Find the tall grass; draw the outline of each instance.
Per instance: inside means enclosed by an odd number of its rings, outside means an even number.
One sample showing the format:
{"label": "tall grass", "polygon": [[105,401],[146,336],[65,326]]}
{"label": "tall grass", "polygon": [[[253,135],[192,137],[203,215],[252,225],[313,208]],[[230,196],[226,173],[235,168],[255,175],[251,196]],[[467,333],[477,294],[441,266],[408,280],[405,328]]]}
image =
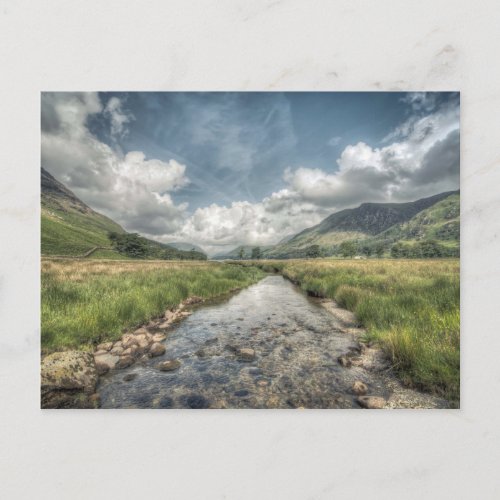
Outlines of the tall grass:
{"label": "tall grass", "polygon": [[215,263],[197,262],[133,261],[53,260],[43,259],[42,264],[41,315],[42,319],[41,338],[43,349],[48,350],[75,347],[83,347],[103,341],[117,339],[124,328],[132,327],[162,314],[166,308],[174,306],[189,296],[196,295],[206,298],[212,298],[255,282],[263,276],[263,271],[252,267],[242,268]]}
{"label": "tall grass", "polygon": [[265,270],[281,272],[284,276],[299,284],[305,290],[314,295],[335,299],[340,305],[354,312],[368,331],[368,339],[378,342],[388,355],[403,381],[409,385],[434,392],[457,404],[460,396],[460,299],[459,260],[444,260],[336,260],[318,260],[272,261],[261,262],[259,266]]}

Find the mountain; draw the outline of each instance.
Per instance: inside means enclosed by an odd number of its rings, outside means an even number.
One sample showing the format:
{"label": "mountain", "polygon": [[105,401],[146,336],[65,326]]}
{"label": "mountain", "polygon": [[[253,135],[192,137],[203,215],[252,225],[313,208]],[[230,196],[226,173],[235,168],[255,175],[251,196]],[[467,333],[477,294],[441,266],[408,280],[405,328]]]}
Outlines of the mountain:
{"label": "mountain", "polygon": [[316,244],[324,255],[330,255],[336,253],[340,244],[345,241],[355,241],[360,244],[372,245],[383,243],[386,247],[400,240],[415,241],[424,239],[443,240],[449,248],[458,246],[459,234],[459,191],[451,191],[406,203],[365,203],[356,208],[343,210],[331,215],[315,226],[302,231],[286,242],[279,244],[264,252],[264,256],[271,258],[302,257],[307,256],[307,249]]}
{"label": "mountain", "polygon": [[198,251],[186,251],[133,234],[128,233],[118,224],[109,218],[95,211],[83,202],[71,191],[42,167],[41,173],[41,255],[75,256],[86,256],[90,255],[94,258],[107,258],[120,259],[137,257],[155,259],[206,259],[206,255]]}
{"label": "mountain", "polygon": [[[219,253],[213,256],[212,259],[219,260],[236,259],[240,259],[240,250],[243,249],[243,258],[250,258],[252,251],[257,245],[241,245],[231,250]],[[259,246],[262,253],[273,248],[273,246]]]}
{"label": "mountain", "polygon": [[[107,217],[93,210],[79,199],[76,195],[44,169],[42,167],[41,172],[41,249],[42,255],[66,255],[71,256],[82,255],[96,247],[103,247],[110,248],[111,244],[107,236],[108,232],[125,233],[122,227]],[[110,257],[118,256],[117,252],[110,250]]]}
{"label": "mountain", "polygon": [[175,248],[179,250],[187,251],[194,250],[198,252],[204,253],[204,250],[200,247],[191,243],[185,242],[170,242],[169,241],[168,246]]}
{"label": "mountain", "polygon": [[380,242],[386,246],[397,242],[401,244],[409,245],[413,245],[418,242],[427,241],[434,241],[438,242],[458,255],[459,250],[460,232],[460,197],[458,192],[455,192],[430,207],[423,210],[418,213],[407,222],[397,224],[382,232],[372,239],[375,242]]}

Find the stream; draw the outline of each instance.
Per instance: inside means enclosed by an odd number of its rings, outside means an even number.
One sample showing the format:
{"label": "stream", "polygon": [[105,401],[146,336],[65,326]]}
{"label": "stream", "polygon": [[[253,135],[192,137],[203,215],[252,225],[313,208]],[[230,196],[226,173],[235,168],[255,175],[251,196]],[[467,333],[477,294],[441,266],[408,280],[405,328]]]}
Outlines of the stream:
{"label": "stream", "polygon": [[[360,408],[350,388],[355,380],[361,380],[369,386],[370,393],[387,397],[389,389],[385,385],[384,379],[359,367],[343,368],[336,359],[357,345],[355,338],[343,332],[340,323],[315,299],[308,297],[297,287],[279,275],[270,275],[253,285],[239,292],[224,303],[200,306],[188,317],[167,331],[166,352],[163,356],[152,358],[144,364],[137,363],[128,369],[114,371],[100,379],[101,408]],[[171,359],[178,359],[182,365],[175,371],[163,372],[158,369],[158,363]],[[241,347],[255,350],[255,359],[246,362],[240,359],[237,352]]]}

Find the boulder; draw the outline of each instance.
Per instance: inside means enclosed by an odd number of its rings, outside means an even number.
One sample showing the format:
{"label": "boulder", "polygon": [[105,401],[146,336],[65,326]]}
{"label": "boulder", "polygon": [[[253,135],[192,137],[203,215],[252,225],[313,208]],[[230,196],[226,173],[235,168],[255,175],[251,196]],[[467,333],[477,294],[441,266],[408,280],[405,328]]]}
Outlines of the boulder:
{"label": "boulder", "polygon": [[114,369],[119,360],[119,356],[111,354],[111,353],[106,352],[103,354],[94,354],[95,363],[97,364],[98,363],[102,365],[107,365],[108,367],[108,371]]}
{"label": "boulder", "polygon": [[42,391],[63,390],[79,391],[89,394],[94,393],[98,379],[98,375],[95,362],[91,353],[79,351],[68,351],[64,352],[58,352],[48,355],[42,360],[41,367],[41,385]]}
{"label": "boulder", "polygon": [[109,351],[111,350],[113,346],[113,342],[106,342],[98,345],[97,348],[98,351],[102,350],[105,351]]}
{"label": "boulder", "polygon": [[251,361],[255,359],[255,350],[250,348],[243,348],[239,349],[238,354],[239,358],[244,361]]}
{"label": "boulder", "polygon": [[131,366],[134,362],[134,358],[130,357],[132,356],[125,355],[120,357],[118,363],[116,364],[116,368],[121,369]]}
{"label": "boulder", "polygon": [[165,320],[170,320],[174,318],[176,313],[170,310],[166,310],[164,316]]}
{"label": "boulder", "polygon": [[125,350],[126,349],[134,345],[138,345],[138,341],[136,337],[131,334],[127,334],[122,337],[122,346]]}
{"label": "boulder", "polygon": [[147,349],[152,342],[153,344],[153,340],[151,335],[140,334],[135,336],[137,343],[138,347],[142,349],[143,350]]}
{"label": "boulder", "polygon": [[111,349],[110,354],[117,355],[115,356],[119,356],[123,353],[124,349],[124,348],[120,346],[116,346]]}
{"label": "boulder", "polygon": [[166,335],[161,333],[157,333],[153,335],[153,342],[161,342],[165,340],[166,339]]}
{"label": "boulder", "polygon": [[161,371],[172,371],[176,370],[180,367],[181,363],[178,360],[174,359],[173,360],[169,360],[159,363],[158,368]]}
{"label": "boulder", "polygon": [[353,392],[358,395],[364,395],[368,392],[368,387],[361,381],[357,380],[353,383],[352,388]]}
{"label": "boulder", "polygon": [[96,363],[96,367],[98,375],[100,376],[105,374],[109,372],[110,368],[107,364],[97,361]]}
{"label": "boulder", "polygon": [[142,327],[139,328],[132,333],[135,335],[144,335],[149,334],[148,330],[146,328]]}
{"label": "boulder", "polygon": [[54,353],[44,358],[41,364],[41,408],[95,408],[99,404],[90,396],[94,393],[98,378],[98,372],[92,353],[76,351],[68,351]]}
{"label": "boulder", "polygon": [[140,353],[140,348],[136,345],[135,344],[133,345],[123,350],[123,351],[121,354],[122,356],[125,355],[134,357],[135,356]]}
{"label": "boulder", "polygon": [[152,357],[154,357],[162,355],[165,353],[166,349],[164,345],[158,342],[154,342],[151,346],[149,352]]}
{"label": "boulder", "polygon": [[386,401],[383,397],[375,396],[358,396],[357,401],[363,408],[370,409],[380,409],[384,408]]}

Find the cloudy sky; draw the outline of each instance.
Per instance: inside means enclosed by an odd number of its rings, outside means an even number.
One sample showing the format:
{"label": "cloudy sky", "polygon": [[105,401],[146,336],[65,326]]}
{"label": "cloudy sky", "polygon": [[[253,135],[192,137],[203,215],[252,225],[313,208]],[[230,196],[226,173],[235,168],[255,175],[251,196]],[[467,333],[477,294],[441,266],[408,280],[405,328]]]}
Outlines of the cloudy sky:
{"label": "cloudy sky", "polygon": [[183,241],[198,244],[210,253],[230,249],[240,244],[269,245],[315,224],[333,212],[365,202],[410,201],[459,187],[459,95],[455,93],[318,93],[180,93],[176,92],[128,93],[58,93],[42,93],[41,108],[41,161],[43,166],[93,208],[111,217],[126,229],[164,242]]}

